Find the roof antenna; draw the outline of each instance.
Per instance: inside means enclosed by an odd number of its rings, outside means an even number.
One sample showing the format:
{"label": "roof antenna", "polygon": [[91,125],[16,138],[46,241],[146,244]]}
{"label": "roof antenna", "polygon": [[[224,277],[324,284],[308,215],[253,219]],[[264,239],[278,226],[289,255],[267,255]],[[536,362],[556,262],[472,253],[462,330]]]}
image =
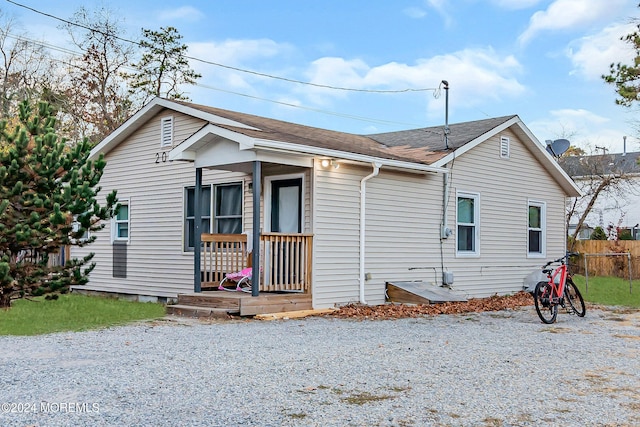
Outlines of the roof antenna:
{"label": "roof antenna", "polygon": [[450,132],[450,131],[448,123],[448,116],[449,86],[448,81],[444,80],[442,80],[442,84],[444,85],[445,93],[445,124],[444,131],[445,149],[449,150],[448,140],[448,136]]}

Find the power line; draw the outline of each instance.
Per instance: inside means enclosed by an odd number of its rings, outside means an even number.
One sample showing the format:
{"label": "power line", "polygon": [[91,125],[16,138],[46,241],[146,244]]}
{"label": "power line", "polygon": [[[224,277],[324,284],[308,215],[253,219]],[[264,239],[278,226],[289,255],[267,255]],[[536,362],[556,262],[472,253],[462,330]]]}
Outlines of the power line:
{"label": "power line", "polygon": [[[334,90],[371,93],[397,93],[418,92],[437,91],[439,88],[410,88],[394,90],[386,90],[364,89],[340,87],[309,82],[284,77],[236,67],[185,55],[186,59],[235,71],[267,78],[293,83]],[[117,35],[107,33],[79,23],[70,21],[17,2],[12,0],[5,0],[9,3],[47,17],[70,25],[75,26],[110,37],[113,37],[118,40],[138,46],[140,46],[140,43]]]}
{"label": "power line", "polygon": [[[197,82],[192,85],[206,89],[221,92],[285,106],[343,118],[389,126],[390,125],[420,126],[418,124],[370,118],[343,113],[335,112],[283,102],[242,93],[216,87]],[[71,57],[82,58],[83,53],[79,52],[42,41],[35,40],[24,36],[15,35],[10,33],[5,33],[6,36],[15,40],[26,42],[70,55]],[[56,59],[52,57],[51,60],[68,66],[79,67],[68,62]],[[122,67],[134,72],[135,69],[129,66]],[[439,94],[437,90],[434,95]]]}

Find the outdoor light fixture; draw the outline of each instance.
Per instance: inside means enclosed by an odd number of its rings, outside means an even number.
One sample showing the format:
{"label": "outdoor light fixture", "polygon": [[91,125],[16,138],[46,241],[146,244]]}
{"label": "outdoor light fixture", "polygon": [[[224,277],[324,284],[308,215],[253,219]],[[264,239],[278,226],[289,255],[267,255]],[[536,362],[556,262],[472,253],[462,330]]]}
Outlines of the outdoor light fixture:
{"label": "outdoor light fixture", "polygon": [[322,159],[320,163],[322,167],[323,168],[327,168],[330,166],[334,168],[334,169],[338,169],[340,166],[338,162],[336,160],[332,159]]}

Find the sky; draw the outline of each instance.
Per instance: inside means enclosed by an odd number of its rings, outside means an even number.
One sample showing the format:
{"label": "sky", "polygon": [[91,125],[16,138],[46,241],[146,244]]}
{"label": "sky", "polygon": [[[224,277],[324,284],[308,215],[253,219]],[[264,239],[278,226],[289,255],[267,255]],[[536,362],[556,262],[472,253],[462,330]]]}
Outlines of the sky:
{"label": "sky", "polygon": [[[15,3],[67,20],[82,6],[89,10],[105,7],[122,20],[123,38],[139,39],[142,28],[156,30],[169,26],[177,28],[189,48],[190,66],[203,76],[196,86],[183,87],[192,102],[316,127],[359,134],[368,134],[434,126],[482,119],[517,114],[540,142],[564,138],[591,153],[603,147],[613,152],[622,152],[625,135],[627,151],[640,151],[639,110],[615,105],[615,88],[601,80],[612,62],[631,63],[634,51],[619,38],[637,29],[633,19],[640,16],[637,0],[258,0],[206,0],[198,1],[138,0],[80,1],[0,0],[0,11],[20,23],[23,33],[58,47],[73,48],[58,20],[19,6]],[[443,86],[442,81],[449,82],[448,100]]]}

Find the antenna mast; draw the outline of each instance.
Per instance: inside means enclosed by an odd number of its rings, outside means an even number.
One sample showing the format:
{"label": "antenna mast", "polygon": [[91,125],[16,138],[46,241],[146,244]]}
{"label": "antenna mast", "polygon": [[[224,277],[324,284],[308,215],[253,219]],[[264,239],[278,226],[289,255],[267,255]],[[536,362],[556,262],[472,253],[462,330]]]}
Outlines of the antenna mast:
{"label": "antenna mast", "polygon": [[444,85],[445,93],[445,122],[444,133],[445,149],[449,149],[448,138],[450,131],[448,123],[448,114],[449,106],[448,108],[449,100],[449,86],[448,81],[444,80],[442,80],[442,84]]}

